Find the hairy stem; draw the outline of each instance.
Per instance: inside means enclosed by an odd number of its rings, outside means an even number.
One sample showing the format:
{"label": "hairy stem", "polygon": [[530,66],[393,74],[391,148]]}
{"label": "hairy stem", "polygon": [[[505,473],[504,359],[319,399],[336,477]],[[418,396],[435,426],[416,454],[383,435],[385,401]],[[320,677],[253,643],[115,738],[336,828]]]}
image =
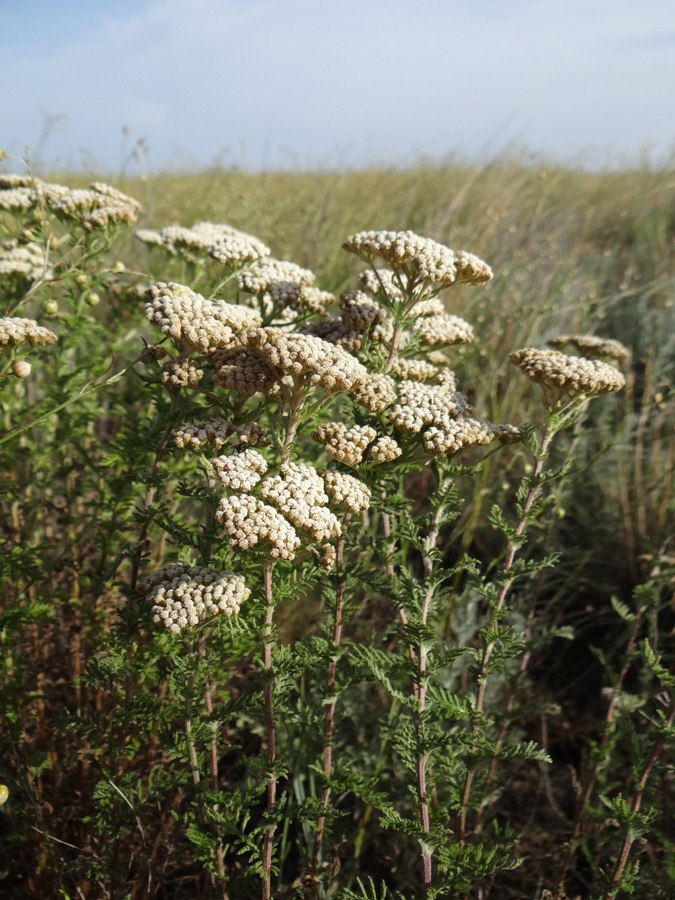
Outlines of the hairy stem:
{"label": "hairy stem", "polygon": [[[540,489],[539,479],[548,456],[550,442],[556,430],[549,416],[531,478],[531,484],[516,527],[515,536],[519,538],[526,526],[530,511]],[[509,577],[518,549],[518,542],[510,539],[502,572],[504,578],[495,602],[490,608],[488,628],[492,628],[496,624],[509,591],[514,579]],[[494,646],[492,642],[484,647],[478,681],[472,733],[476,734],[480,726],[479,721],[483,711],[487,681],[487,670]],[[465,840],[468,809],[471,789],[477,766],[473,765],[468,768],[462,797],[458,831],[458,839],[461,845]]]}
{"label": "hairy stem", "polygon": [[[324,729],[324,750],[323,771],[328,781],[332,773],[332,751],[333,733],[336,698],[334,693],[337,658],[337,654],[341,639],[342,625],[342,610],[344,595],[343,569],[344,565],[344,535],[337,542],[336,553],[336,569],[337,581],[335,615],[332,641],[333,639],[334,654],[330,661],[328,670],[327,693],[328,699]],[[325,821],[323,813],[318,821],[315,836],[311,873],[315,878],[320,859]],[[327,809],[331,794],[330,787],[326,786],[323,791],[321,799],[321,805],[322,813]],[[346,512],[343,522],[343,535],[351,518],[351,514]]]}
{"label": "hairy stem", "polygon": [[[266,607],[265,628],[263,640],[263,663],[267,672],[264,690],[268,752],[268,759],[271,767],[276,755],[273,704],[272,647],[272,626],[274,611],[272,584],[272,562],[265,562],[264,567],[264,584]],[[271,874],[273,842],[277,824],[271,823],[265,833],[263,852],[263,900],[271,900]],[[267,806],[267,817],[272,818],[275,809],[277,783],[274,774],[270,773],[267,786],[268,801]]]}

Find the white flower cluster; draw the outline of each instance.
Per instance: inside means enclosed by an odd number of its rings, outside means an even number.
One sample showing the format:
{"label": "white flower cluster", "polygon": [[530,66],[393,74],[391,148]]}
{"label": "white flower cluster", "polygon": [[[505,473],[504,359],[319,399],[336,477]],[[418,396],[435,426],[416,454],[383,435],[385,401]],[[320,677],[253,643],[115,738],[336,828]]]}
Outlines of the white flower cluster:
{"label": "white flower cluster", "polygon": [[50,278],[52,274],[52,270],[45,267],[45,257],[43,247],[36,243],[30,242],[21,246],[14,240],[7,240],[0,247],[0,275],[17,275],[32,281],[42,276]]}
{"label": "white flower cluster", "polygon": [[240,329],[254,327],[261,322],[259,315],[251,309],[226,303],[207,300],[187,287],[179,284],[159,282],[146,290],[148,301],[145,306],[146,316],[149,321],[159,326],[165,335],[181,341],[189,346],[203,350],[227,347],[235,343],[234,333]]}
{"label": "white flower cluster", "polygon": [[363,457],[367,447],[377,438],[377,432],[372,427],[355,425],[349,428],[342,422],[331,422],[320,425],[311,435],[312,439],[324,446],[325,452],[338,462],[342,462],[352,468],[359,466],[363,461]]}
{"label": "white flower cluster", "polygon": [[413,332],[418,335],[424,345],[431,346],[456,344],[461,343],[470,343],[473,339],[473,327],[462,318],[444,312],[439,314],[421,316],[414,321]]}
{"label": "white flower cluster", "polygon": [[245,347],[239,346],[217,351],[211,356],[216,370],[212,378],[213,382],[220,387],[246,394],[261,393],[272,395],[279,392],[279,379],[277,373],[254,351]]}
{"label": "white flower cluster", "polygon": [[86,229],[101,228],[113,223],[134,223],[141,205],[134,199],[111,186],[101,182],[93,182],[88,189],[73,189],[64,194],[58,199],[51,203],[52,210],[58,215],[65,218],[78,219]]}
{"label": "white flower cluster", "polygon": [[40,204],[40,202],[50,203],[57,200],[69,192],[69,188],[58,184],[44,182],[29,175],[22,175],[6,173],[0,176],[0,210],[4,209],[10,212],[27,212]]}
{"label": "white flower cluster", "polygon": [[269,256],[270,252],[269,248],[256,238],[243,232],[232,229],[232,233],[227,234],[222,237],[208,249],[208,255],[219,263],[229,267],[242,267]]}
{"label": "white flower cluster", "polygon": [[438,373],[438,368],[431,363],[424,360],[412,359],[404,359],[398,357],[393,360],[391,369],[391,373],[401,380],[417,381],[421,382],[428,381],[436,377]]}
{"label": "white flower cluster", "polygon": [[359,275],[359,282],[363,290],[372,297],[377,297],[383,293],[390,302],[400,302],[404,296],[402,291],[395,281],[395,274],[391,269],[385,268],[377,268],[377,275],[373,269],[367,269]]}
{"label": "white flower cluster", "polygon": [[171,359],[162,366],[161,376],[163,383],[169,386],[178,388],[182,387],[197,388],[204,374],[203,370],[199,368],[195,362],[187,357]]}
{"label": "white flower cluster", "polygon": [[293,559],[296,551],[301,545],[300,539],[292,525],[273,507],[250,495],[234,495],[220,500],[215,516],[216,520],[223,525],[229,540],[230,546],[244,550],[251,548],[260,542],[269,544],[271,558]]}
{"label": "white flower cluster", "polygon": [[462,251],[457,255],[449,248],[431,239],[422,237],[410,231],[397,232],[389,231],[366,231],[350,236],[343,245],[345,249],[364,258],[380,257],[397,273],[405,275],[410,282],[421,281],[429,285],[450,284],[457,282],[480,284],[492,278],[492,272],[489,266],[477,257]]}
{"label": "white flower cluster", "polygon": [[229,617],[239,612],[241,604],[251,595],[242,576],[229,572],[222,572],[206,567],[190,567],[184,564],[165,566],[153,575],[139,582],[139,590],[146,595],[147,602],[152,605],[153,622],[164,626],[176,634],[188,627],[194,627],[208,617],[220,615]]}
{"label": "white flower cluster", "polygon": [[557,403],[561,394],[570,397],[581,395],[592,396],[620,390],[625,384],[625,378],[616,368],[602,361],[570,356],[555,350],[539,350],[532,347],[511,352],[510,360],[529,378],[543,386],[548,403]]}
{"label": "white flower cluster", "polygon": [[263,456],[255,450],[247,448],[241,450],[237,449],[230,455],[217,457],[211,462],[221,484],[225,487],[232,490],[247,493],[258,483],[267,470],[268,466]]}
{"label": "white flower cluster", "polygon": [[398,387],[399,399],[389,412],[389,417],[396,428],[405,433],[420,433],[425,426],[434,425],[443,430],[450,421],[462,415],[470,415],[472,410],[465,396],[442,384],[427,385],[411,381],[401,381]]}
{"label": "white flower cluster", "polygon": [[0,348],[9,344],[16,346],[26,341],[32,346],[45,345],[53,345],[57,340],[57,336],[48,329],[38,325],[34,320],[16,317],[0,317]]}
{"label": "white flower cluster", "polygon": [[375,462],[380,464],[392,461],[402,455],[402,449],[394,439],[388,436],[380,436],[371,446],[369,452],[371,457]]}
{"label": "white flower cluster", "polygon": [[357,359],[341,348],[314,336],[301,334],[284,334],[277,329],[266,328],[247,331],[240,336],[242,343],[253,349],[271,365],[285,374],[296,376],[308,373],[310,385],[327,391],[348,391],[368,378],[368,371]]}
{"label": "white flower cluster", "polygon": [[222,446],[233,432],[233,428],[227,420],[220,418],[213,418],[202,423],[193,425],[186,425],[178,428],[174,436],[174,442],[180,449],[188,447],[197,451],[208,444],[218,447]]}
{"label": "white flower cluster", "polygon": [[410,315],[417,317],[437,316],[442,315],[446,312],[443,302],[437,296],[432,298],[416,302],[410,309]]}
{"label": "white flower cluster", "polygon": [[257,266],[241,273],[237,276],[238,288],[243,292],[257,295],[269,293],[276,304],[282,307],[297,303],[304,288],[313,285],[315,278],[314,273],[289,261],[282,261],[271,258],[263,259]]}
{"label": "white flower cluster", "polygon": [[385,374],[371,374],[366,382],[358,386],[350,392],[356,402],[375,413],[381,412],[397,400],[397,385],[393,378]]}
{"label": "white flower cluster", "polygon": [[495,436],[491,424],[466,416],[462,416],[445,423],[442,429],[432,426],[425,431],[422,436],[425,448],[432,455],[436,456],[446,454],[451,455],[470,446],[489,444]]}
{"label": "white flower cluster", "polygon": [[326,493],[328,494],[330,505],[344,506],[350,513],[356,513],[368,509],[370,505],[371,491],[364,483],[350,475],[334,470],[326,470],[323,475]]}
{"label": "white flower cluster", "polygon": [[363,342],[363,334],[347,325],[340,317],[329,317],[317,322],[307,324],[301,329],[301,333],[319,338],[342,348],[350,353],[357,353]]}
{"label": "white flower cluster", "polygon": [[323,479],[313,467],[301,464],[287,463],[280,466],[280,475],[267,478],[262,482],[260,489],[261,497],[276,507],[283,516],[297,528],[307,532],[314,541],[324,541],[341,534],[340,522],[325,506],[328,502]]}
{"label": "white flower cluster", "polygon": [[598,358],[605,360],[611,360],[621,361],[630,358],[630,351],[618,340],[587,335],[563,335],[548,341],[549,346],[559,349],[569,345],[574,347],[581,356],[591,359]]}

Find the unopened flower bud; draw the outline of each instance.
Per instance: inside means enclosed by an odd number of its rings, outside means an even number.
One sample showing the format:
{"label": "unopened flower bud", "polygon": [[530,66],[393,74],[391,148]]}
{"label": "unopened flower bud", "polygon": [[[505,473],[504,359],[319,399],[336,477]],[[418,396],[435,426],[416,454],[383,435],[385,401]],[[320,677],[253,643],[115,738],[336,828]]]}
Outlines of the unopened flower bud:
{"label": "unopened flower bud", "polygon": [[115,262],[112,268],[114,272],[119,272],[117,273],[125,272],[126,268],[125,263],[121,261],[116,261],[118,262]]}
{"label": "unopened flower bud", "polygon": [[75,277],[75,282],[80,285],[85,285],[88,281],[87,275],[83,273],[78,273]]}
{"label": "unopened flower bud", "polygon": [[14,376],[20,379],[25,379],[30,375],[32,367],[30,363],[24,360],[15,360],[12,365],[12,372]]}
{"label": "unopened flower bud", "polygon": [[44,313],[49,316],[53,316],[57,314],[59,309],[58,304],[55,300],[47,300],[44,304]]}
{"label": "unopened flower bud", "polygon": [[100,297],[98,293],[91,291],[87,293],[85,299],[87,304],[92,307],[98,305],[100,301]]}

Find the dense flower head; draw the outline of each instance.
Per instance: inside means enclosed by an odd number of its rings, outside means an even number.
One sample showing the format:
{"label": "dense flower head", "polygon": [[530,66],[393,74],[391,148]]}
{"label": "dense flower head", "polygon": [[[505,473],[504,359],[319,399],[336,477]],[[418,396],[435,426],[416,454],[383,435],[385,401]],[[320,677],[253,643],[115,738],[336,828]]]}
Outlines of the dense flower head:
{"label": "dense flower head", "polygon": [[410,315],[418,318],[422,317],[443,315],[446,311],[443,303],[438,296],[416,302],[410,309]]}
{"label": "dense flower head", "polygon": [[231,233],[225,234],[208,248],[208,255],[221,264],[232,267],[239,267],[250,264],[266,257],[270,254],[269,248],[256,238],[243,232],[232,229]]}
{"label": "dense flower head", "polygon": [[591,359],[598,358],[605,360],[611,360],[621,361],[630,358],[630,352],[619,340],[588,335],[563,335],[547,341],[549,345],[557,350],[569,345],[573,347],[582,357]]}
{"label": "dense flower head", "polygon": [[149,246],[158,246],[163,247],[173,252],[173,250],[163,238],[160,232],[150,229],[139,229],[134,232],[134,236],[143,243]]}
{"label": "dense flower head", "polygon": [[246,347],[236,346],[227,349],[217,350],[211,355],[216,371],[212,377],[214,384],[224,388],[246,394],[261,393],[270,395],[279,392],[279,380],[278,373],[256,352]]}
{"label": "dense flower head", "polygon": [[402,450],[398,443],[391,437],[387,436],[381,436],[370,446],[369,453],[373,461],[380,464],[392,461],[402,455]]}
{"label": "dense flower head", "polygon": [[340,317],[328,317],[317,322],[304,325],[301,329],[301,333],[320,338],[351,353],[356,353],[361,348],[363,341],[363,334],[347,325]]}
{"label": "dense flower head", "polygon": [[438,367],[430,362],[424,360],[412,359],[406,359],[397,357],[392,361],[391,373],[401,380],[416,381],[424,382],[434,379],[438,374]]}
{"label": "dense flower head", "polygon": [[36,321],[30,319],[17,317],[0,317],[0,348],[9,344],[16,346],[24,342],[28,342],[31,346],[48,345],[54,344],[57,340],[57,336],[48,329],[38,325]]}
{"label": "dense flower head", "polygon": [[382,323],[387,317],[385,311],[380,307],[363,291],[349,291],[342,294],[340,300],[341,320],[349,327],[359,332],[364,332],[372,326]]}
{"label": "dense flower head", "polygon": [[428,385],[411,381],[401,381],[398,387],[398,401],[390,410],[388,414],[395,427],[400,431],[407,433],[420,433],[425,426],[433,425],[442,429],[453,419],[463,415],[469,415],[472,411],[467,399],[464,395],[443,384]]}
{"label": "dense flower head", "polygon": [[189,358],[182,357],[169,360],[162,367],[161,375],[163,383],[171,387],[179,387],[197,388],[204,374],[203,370],[197,366],[197,364]]}
{"label": "dense flower head", "polygon": [[0,208],[15,213],[26,212],[38,206],[41,202],[50,203],[59,199],[69,192],[70,188],[57,184],[44,182],[40,179],[28,175],[0,174]]}
{"label": "dense flower head", "polygon": [[404,295],[400,288],[395,281],[395,274],[391,269],[385,268],[378,268],[376,272],[370,268],[359,274],[359,280],[362,290],[374,298],[383,293],[390,302],[402,301]]}
{"label": "dense flower head", "polygon": [[445,423],[442,428],[432,426],[425,431],[422,436],[425,449],[433,456],[452,455],[467,447],[479,445],[487,445],[494,439],[495,435],[491,424],[477,419],[465,416],[461,416]]}
{"label": "dense flower head", "polygon": [[456,255],[451,249],[429,238],[422,237],[410,231],[395,232],[391,231],[366,231],[350,236],[343,245],[345,249],[365,258],[380,257],[396,272],[405,274],[409,280],[420,281],[430,285],[442,285],[456,282],[480,284],[492,278],[492,272],[489,266],[477,257],[462,250]]}
{"label": "dense flower head", "polygon": [[254,294],[260,294],[269,293],[276,304],[283,307],[298,302],[303,289],[312,285],[315,279],[314,273],[289,261],[282,261],[271,258],[267,258],[259,262],[254,268],[240,273],[237,277],[239,289],[243,292]]}
{"label": "dense flower head", "polygon": [[178,633],[188,627],[194,627],[207,618],[219,615],[229,617],[239,612],[241,605],[251,594],[242,576],[229,572],[222,572],[206,567],[191,567],[184,564],[173,564],[164,567],[150,577],[140,580],[138,587],[140,592],[146,594],[146,601],[152,605],[153,621],[168,628],[172,633]]}
{"label": "dense flower head", "polygon": [[185,425],[176,430],[174,437],[175,444],[180,448],[188,447],[194,450],[198,450],[210,444],[215,447],[221,447],[233,432],[233,426],[227,420],[220,418],[214,418],[198,424]]}
{"label": "dense flower head", "polygon": [[328,500],[323,479],[313,467],[303,464],[287,463],[282,465],[278,476],[266,478],[261,484],[260,495],[263,499],[275,506],[283,516],[297,528],[308,533],[314,541],[324,541],[339,535],[341,531],[339,521],[326,507]]}
{"label": "dense flower head", "polygon": [[323,445],[326,453],[336,460],[354,468],[361,464],[367,447],[377,438],[377,432],[372,427],[355,425],[349,428],[343,423],[339,422],[331,422],[320,425],[311,435],[312,439]]}
{"label": "dense flower head", "polygon": [[308,374],[310,384],[325,391],[347,391],[368,379],[368,373],[364,366],[353,356],[341,348],[315,336],[303,334],[285,334],[276,329],[264,328],[245,332],[239,337],[243,344],[253,349],[272,366],[285,374],[296,376]]}
{"label": "dense flower head", "polygon": [[357,386],[351,393],[356,402],[375,413],[381,412],[394,402],[397,398],[396,382],[387,374],[371,374],[367,381]]}
{"label": "dense flower head", "polygon": [[18,276],[31,281],[41,277],[51,278],[52,270],[46,266],[44,248],[39,244],[31,242],[20,246],[16,240],[9,240],[0,243],[0,275]]}
{"label": "dense flower head", "polygon": [[236,491],[247,493],[257,484],[268,469],[267,463],[263,456],[255,450],[247,447],[241,448],[236,448],[234,452],[227,456],[218,456],[211,462],[219,480],[224,487]]}
{"label": "dense flower head", "polygon": [[326,493],[328,494],[330,505],[343,506],[351,513],[357,513],[370,507],[371,492],[367,486],[357,478],[336,470],[326,470],[323,475]]}
{"label": "dense flower head", "polygon": [[543,387],[546,400],[549,405],[556,405],[563,397],[574,398],[580,395],[593,396],[620,390],[625,384],[625,378],[616,368],[602,361],[570,356],[555,350],[539,350],[535,348],[525,348],[510,353],[510,360],[529,378]]}
{"label": "dense flower head", "polygon": [[88,189],[77,189],[69,190],[51,203],[52,210],[60,217],[79,220],[84,227],[88,229],[104,227],[109,224],[118,222],[135,223],[140,205],[136,200],[113,187],[101,182],[93,182]]}
{"label": "dense flower head", "polygon": [[221,499],[215,514],[216,521],[223,525],[231,546],[243,550],[253,547],[260,542],[268,544],[271,558],[294,559],[295,551],[301,546],[301,541],[292,525],[273,507],[253,496],[244,494],[231,496]]}
{"label": "dense flower head", "polygon": [[446,345],[471,342],[473,338],[473,329],[471,325],[460,317],[444,313],[431,315],[423,315],[417,318],[413,325],[413,332],[420,338],[422,343],[427,346]]}
{"label": "dense flower head", "polygon": [[160,282],[147,289],[146,316],[150,322],[157,324],[165,335],[202,350],[227,347],[235,343],[234,332],[260,324],[260,317],[254,310],[241,306],[208,300],[181,284]]}

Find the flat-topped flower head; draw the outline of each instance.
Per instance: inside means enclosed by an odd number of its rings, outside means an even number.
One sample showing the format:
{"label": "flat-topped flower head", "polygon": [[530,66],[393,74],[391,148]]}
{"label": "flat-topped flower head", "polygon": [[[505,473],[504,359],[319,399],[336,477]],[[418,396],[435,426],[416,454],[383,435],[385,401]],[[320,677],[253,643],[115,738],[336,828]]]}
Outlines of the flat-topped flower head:
{"label": "flat-topped flower head", "polygon": [[243,576],[229,572],[223,572],[207,567],[191,567],[184,564],[173,564],[162,568],[153,575],[141,580],[138,585],[139,592],[146,594],[146,600],[152,607],[153,621],[176,634],[189,627],[195,627],[205,620],[219,615],[229,617],[238,613],[242,604],[251,593],[246,586]]}
{"label": "flat-topped flower head", "polygon": [[226,389],[246,394],[262,393],[270,396],[279,392],[279,374],[255,351],[246,347],[236,346],[227,349],[217,350],[211,355],[216,371],[212,377],[213,383]]}
{"label": "flat-topped flower head", "polygon": [[271,558],[293,559],[296,551],[301,545],[300,539],[292,525],[273,507],[253,496],[244,494],[231,496],[221,499],[215,514],[216,521],[223,525],[229,541],[230,546],[243,550],[249,549],[261,542],[267,544]]}
{"label": "flat-topped flower head", "polygon": [[227,456],[220,456],[212,460],[212,465],[221,484],[230,490],[247,493],[259,482],[262,476],[267,472],[268,466],[266,461],[262,455],[253,449],[246,447],[242,449],[237,448],[233,453]]}
{"label": "flat-topped flower head", "polygon": [[304,288],[313,285],[315,278],[314,273],[291,262],[268,258],[261,261],[254,267],[249,270],[238,273],[237,280],[240,291],[257,295],[269,293],[275,304],[281,307],[292,305],[300,302],[300,296]]}
{"label": "flat-topped flower head", "polygon": [[367,269],[359,275],[358,279],[361,286],[362,290],[372,297],[377,297],[383,295],[391,302],[398,302],[402,300],[404,296],[402,291],[395,281],[394,273],[391,269],[385,268],[378,268],[376,272],[371,269]]}
{"label": "flat-topped flower head", "polygon": [[176,430],[174,437],[175,444],[180,448],[188,448],[199,450],[206,446],[210,445],[217,448],[223,445],[234,432],[234,427],[227,420],[217,417],[198,424],[185,425]]}
{"label": "flat-topped flower head", "polygon": [[355,425],[349,428],[343,423],[339,422],[331,422],[320,425],[311,435],[312,439],[323,445],[326,453],[336,460],[354,468],[362,464],[366,448],[377,438],[377,432],[372,427]]}
{"label": "flat-topped flower head", "polygon": [[160,282],[147,289],[146,316],[150,322],[157,324],[165,335],[197,349],[206,350],[232,346],[235,342],[235,332],[260,324],[260,317],[254,310],[241,306],[208,300],[181,284]]}
{"label": "flat-topped flower head", "polygon": [[460,416],[470,415],[472,410],[466,397],[445,384],[428,385],[411,381],[402,381],[398,387],[398,402],[388,411],[389,418],[397,429],[405,433],[419,433],[427,426],[432,425],[443,429],[448,422]]}
{"label": "flat-topped flower head", "polygon": [[301,329],[302,334],[314,336],[342,348],[350,353],[356,353],[361,348],[364,338],[363,333],[350,327],[339,317],[328,317],[318,322],[305,324]]}
{"label": "flat-topped flower head", "polygon": [[312,335],[280,333],[278,329],[254,329],[239,336],[244,345],[252,348],[272,366],[279,371],[292,376],[309,375],[309,383],[314,387],[333,392],[347,391],[368,379],[368,372],[358,360],[340,347]]}
{"label": "flat-topped flower head", "polygon": [[542,386],[546,403],[550,407],[557,406],[561,401],[594,396],[620,390],[625,384],[625,378],[616,368],[602,361],[570,356],[555,350],[539,350],[535,348],[525,348],[510,353],[510,360],[529,378]]}
{"label": "flat-topped flower head", "polygon": [[164,240],[160,232],[150,229],[139,229],[134,232],[135,237],[147,246],[159,246],[171,252],[175,252],[171,246],[166,242]]}
{"label": "flat-topped flower head", "polygon": [[392,461],[402,455],[402,449],[394,439],[388,436],[381,436],[370,446],[369,453],[372,460],[377,463],[380,464]]}
{"label": "flat-topped flower head", "polygon": [[418,318],[432,316],[440,316],[446,314],[445,306],[438,296],[416,302],[409,311],[410,315]]}
{"label": "flat-topped flower head", "polygon": [[170,387],[179,388],[184,387],[197,388],[204,374],[203,370],[199,368],[195,362],[188,358],[183,357],[169,360],[163,365],[161,374],[162,382]]}
{"label": "flat-topped flower head", "polygon": [[134,223],[141,205],[136,200],[113,187],[101,182],[93,182],[88,189],[76,189],[70,190],[51,203],[51,208],[60,218],[77,219],[86,229],[101,228],[116,222]]}
{"label": "flat-topped flower head", "polygon": [[0,248],[0,276],[16,276],[22,279],[35,280],[41,277],[51,278],[53,271],[45,265],[45,257],[44,248],[39,244],[32,242],[20,246],[17,241],[11,240],[1,243]]}
{"label": "flat-topped flower head", "polygon": [[455,284],[483,284],[493,278],[493,272],[490,266],[477,256],[464,250],[456,252],[455,257],[456,277]]}
{"label": "flat-topped flower head", "polygon": [[323,475],[326,492],[329,498],[329,506],[344,506],[350,513],[357,513],[370,507],[371,492],[365,484],[353,476],[334,470],[326,470]]}
{"label": "flat-topped flower head", "polygon": [[348,327],[359,332],[364,332],[373,326],[384,322],[387,317],[386,311],[380,307],[363,291],[349,291],[342,294],[340,299],[341,319]]}
{"label": "flat-topped flower head", "polygon": [[496,436],[490,423],[465,416],[461,416],[445,423],[442,428],[433,426],[424,431],[422,438],[426,450],[433,456],[452,455],[468,447],[489,444]]}
{"label": "flat-topped flower head", "polygon": [[405,359],[397,357],[392,361],[391,374],[402,380],[416,381],[423,382],[435,379],[438,374],[438,367],[430,362],[424,360],[412,359]]}
{"label": "flat-topped flower head", "polygon": [[278,509],[281,514],[297,528],[309,534],[313,542],[324,541],[339,535],[341,531],[339,521],[326,507],[328,500],[323,479],[313,467],[301,464],[287,463],[281,466],[279,476],[265,478],[260,487],[260,496]]}
{"label": "flat-topped flower head", "polygon": [[356,402],[375,413],[381,412],[397,400],[397,388],[395,380],[386,374],[371,374],[367,381],[353,389],[351,393]]}
{"label": "flat-topped flower head", "polygon": [[231,268],[240,268],[269,256],[270,252],[269,248],[256,238],[243,232],[232,229],[231,233],[225,234],[208,248],[208,255],[221,264]]}
{"label": "flat-topped flower head", "polygon": [[419,317],[415,320],[412,330],[420,338],[422,343],[427,346],[433,346],[470,343],[473,339],[474,333],[471,325],[462,318],[445,313],[425,315]]}
{"label": "flat-topped flower head", "polygon": [[549,340],[547,344],[556,349],[561,349],[566,346],[572,346],[583,358],[621,361],[630,358],[630,351],[618,340],[587,335],[563,335]]}
{"label": "flat-topped flower head", "polygon": [[26,175],[14,175],[10,173],[0,176],[0,208],[14,213],[27,212],[44,202],[50,203],[59,199],[71,190],[67,187],[52,183],[48,183],[36,178]]}
{"label": "flat-topped flower head", "polygon": [[17,346],[25,341],[32,346],[51,345],[57,341],[57,336],[48,329],[38,325],[36,321],[30,319],[17,317],[0,317],[0,349],[8,345]]}

